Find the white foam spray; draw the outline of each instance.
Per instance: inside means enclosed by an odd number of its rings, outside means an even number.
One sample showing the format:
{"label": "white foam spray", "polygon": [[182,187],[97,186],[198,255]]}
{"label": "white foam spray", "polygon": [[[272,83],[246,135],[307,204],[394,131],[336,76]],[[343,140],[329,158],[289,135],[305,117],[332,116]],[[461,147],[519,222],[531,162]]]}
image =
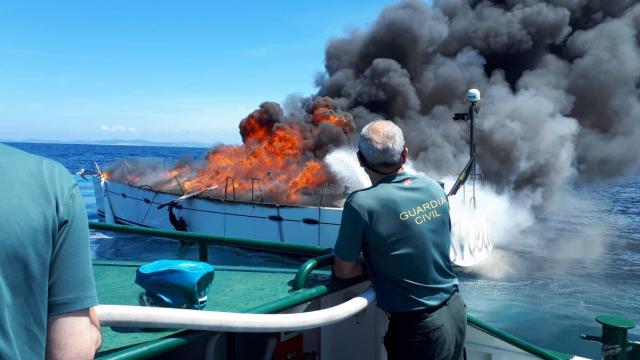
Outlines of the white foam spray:
{"label": "white foam spray", "polygon": [[[449,198],[452,223],[452,259],[457,265],[466,267],[473,266],[474,270],[492,278],[498,278],[508,274],[514,270],[511,262],[506,261],[503,251],[493,251],[495,245],[505,244],[521,236],[535,221],[532,210],[535,196],[528,195],[517,197],[509,193],[498,193],[494,187],[486,183],[476,182],[476,210],[469,206],[471,193],[470,184],[460,189],[456,195]],[[355,147],[341,147],[329,153],[325,159],[329,169],[336,179],[352,191],[371,186],[370,180],[358,163]],[[445,182],[445,189],[450,189],[455,180],[454,176],[439,180]],[[405,166],[406,171],[412,173],[419,173],[409,161]]]}
{"label": "white foam spray", "polygon": [[[482,273],[493,278],[502,277],[512,271],[511,265],[497,258],[505,258],[499,254],[493,251],[494,246],[504,245],[520,237],[535,222],[530,198],[514,199],[514,195],[507,193],[499,193],[490,184],[476,182],[475,186],[476,208],[471,205],[471,198],[470,184],[468,183],[465,188],[461,188],[456,195],[449,198],[452,222],[452,260],[459,266],[474,266],[474,270]],[[445,188],[449,189],[454,182],[454,178],[447,178],[445,182]]]}
{"label": "white foam spray", "polygon": [[337,179],[340,185],[347,186],[349,191],[353,191],[365,188],[371,186],[371,182],[368,176],[360,165],[357,158],[356,153],[357,150],[353,147],[340,147],[328,153],[324,160],[333,176]]}

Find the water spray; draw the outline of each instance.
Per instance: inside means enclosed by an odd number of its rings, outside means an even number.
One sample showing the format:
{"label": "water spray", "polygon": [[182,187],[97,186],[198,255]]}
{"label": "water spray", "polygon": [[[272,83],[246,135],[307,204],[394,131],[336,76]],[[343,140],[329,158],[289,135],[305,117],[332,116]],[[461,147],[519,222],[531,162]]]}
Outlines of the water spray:
{"label": "water spray", "polygon": [[475,117],[479,112],[479,102],[481,98],[479,90],[471,88],[467,93],[466,100],[469,104],[468,113],[455,113],[453,117],[454,121],[469,121],[469,160],[457,178],[454,184],[448,193],[449,198],[456,195],[459,189],[464,186],[467,180],[471,177],[471,196],[468,203],[466,199],[466,187],[464,188],[462,201],[449,203],[454,205],[452,211],[452,238],[451,257],[453,262],[460,266],[472,266],[486,259],[492,253],[493,245],[489,237],[488,223],[482,213],[478,210],[476,194],[476,178],[481,177],[477,170],[477,162],[476,145],[474,135],[474,123]]}

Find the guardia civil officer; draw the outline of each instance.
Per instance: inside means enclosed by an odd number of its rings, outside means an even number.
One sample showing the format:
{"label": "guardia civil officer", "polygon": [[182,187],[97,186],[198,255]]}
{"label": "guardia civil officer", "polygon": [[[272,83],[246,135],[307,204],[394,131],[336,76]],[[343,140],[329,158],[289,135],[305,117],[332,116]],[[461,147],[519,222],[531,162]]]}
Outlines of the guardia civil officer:
{"label": "guardia civil officer", "polygon": [[0,359],[91,359],[101,343],[100,326],[93,307],[98,304],[92,269],[87,218],[85,206],[76,183],[67,170],[59,163],[0,144]]}
{"label": "guardia civil officer", "polygon": [[340,278],[350,278],[369,273],[377,298],[379,307],[389,315],[389,323],[384,342],[389,359],[462,359],[466,322],[465,304],[458,291],[458,280],[453,272],[450,257],[450,224],[449,207],[446,194],[437,182],[423,175],[409,174],[402,169],[407,160],[407,149],[401,129],[391,121],[377,120],[362,128],[358,145],[358,159],[373,183],[372,187],[352,193],[345,202],[340,230],[335,247],[334,274]]}

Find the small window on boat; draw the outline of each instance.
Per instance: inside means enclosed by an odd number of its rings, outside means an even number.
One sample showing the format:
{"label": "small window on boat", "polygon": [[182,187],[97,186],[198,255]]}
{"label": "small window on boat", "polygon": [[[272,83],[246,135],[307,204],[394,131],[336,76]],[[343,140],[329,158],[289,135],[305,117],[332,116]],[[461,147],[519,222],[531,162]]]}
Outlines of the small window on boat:
{"label": "small window on boat", "polygon": [[127,197],[126,193],[123,193],[121,194],[123,198],[127,198]]}
{"label": "small window on boat", "polygon": [[316,225],[319,224],[319,221],[315,219],[309,218],[305,218],[301,220],[303,221],[302,222],[306,224]]}
{"label": "small window on boat", "polygon": [[281,221],[285,220],[280,216],[276,215],[272,215],[268,216],[268,219],[274,221]]}

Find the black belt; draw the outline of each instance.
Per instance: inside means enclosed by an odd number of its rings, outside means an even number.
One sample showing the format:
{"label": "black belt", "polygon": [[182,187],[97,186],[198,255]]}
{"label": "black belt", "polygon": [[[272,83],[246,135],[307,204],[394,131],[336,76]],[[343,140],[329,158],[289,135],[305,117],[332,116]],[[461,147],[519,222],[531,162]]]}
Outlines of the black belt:
{"label": "black belt", "polygon": [[437,311],[448,304],[451,299],[459,290],[457,287],[454,287],[454,290],[450,296],[437,306],[420,309],[408,311],[400,312],[395,312],[387,311],[386,313],[389,319],[394,318],[410,318],[427,314],[433,313]]}

